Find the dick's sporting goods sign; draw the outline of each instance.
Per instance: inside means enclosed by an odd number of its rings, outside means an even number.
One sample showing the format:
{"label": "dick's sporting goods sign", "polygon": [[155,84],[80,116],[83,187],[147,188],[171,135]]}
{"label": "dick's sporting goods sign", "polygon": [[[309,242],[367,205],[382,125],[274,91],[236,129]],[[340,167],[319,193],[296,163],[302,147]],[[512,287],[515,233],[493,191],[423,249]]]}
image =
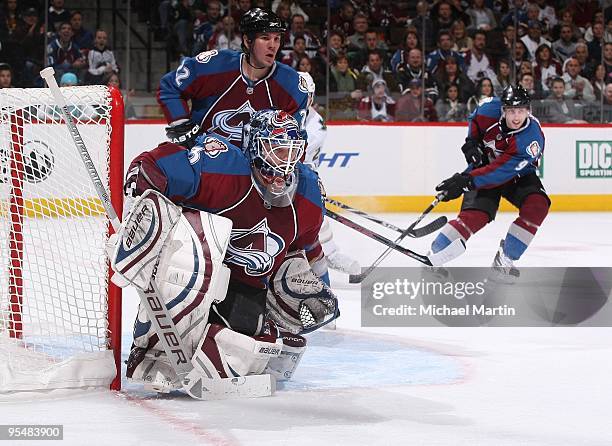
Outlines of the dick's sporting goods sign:
{"label": "dick's sporting goods sign", "polygon": [[612,178],[612,141],[576,141],[576,178]]}

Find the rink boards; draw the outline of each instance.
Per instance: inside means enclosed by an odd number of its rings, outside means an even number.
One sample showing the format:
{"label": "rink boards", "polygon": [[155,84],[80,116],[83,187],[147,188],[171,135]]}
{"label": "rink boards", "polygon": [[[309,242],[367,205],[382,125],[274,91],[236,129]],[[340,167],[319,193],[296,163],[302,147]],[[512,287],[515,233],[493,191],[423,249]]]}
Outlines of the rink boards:
{"label": "rink boards", "polygon": [[[442,180],[463,169],[465,164],[460,148],[466,135],[466,124],[382,124],[376,125],[351,122],[333,122],[328,125],[327,141],[321,152],[320,174],[329,195],[366,210],[381,212],[408,212],[421,210],[429,204],[436,185]],[[612,125],[545,125],[544,130],[546,141],[543,159],[539,171],[544,185],[553,202],[553,211],[612,211]],[[126,127],[125,139],[126,143],[125,168],[129,165],[130,160],[143,150],[149,150],[164,140],[164,124],[160,122],[132,121]],[[442,205],[437,209],[444,211],[457,209],[460,203],[457,201]],[[502,210],[512,210],[508,203],[502,201]]]}

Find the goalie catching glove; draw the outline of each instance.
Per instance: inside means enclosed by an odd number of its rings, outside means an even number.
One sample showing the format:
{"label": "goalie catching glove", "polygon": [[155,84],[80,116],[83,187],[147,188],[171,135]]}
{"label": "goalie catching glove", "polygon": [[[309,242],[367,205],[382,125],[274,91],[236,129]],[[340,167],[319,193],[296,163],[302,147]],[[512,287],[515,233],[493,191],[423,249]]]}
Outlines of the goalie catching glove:
{"label": "goalie catching glove", "polygon": [[267,316],[279,325],[294,334],[308,333],[317,329],[337,318],[339,314],[337,298],[326,284],[313,273],[308,262],[305,257],[303,252],[299,251],[287,255],[280,267],[270,279],[269,288],[267,296]]}

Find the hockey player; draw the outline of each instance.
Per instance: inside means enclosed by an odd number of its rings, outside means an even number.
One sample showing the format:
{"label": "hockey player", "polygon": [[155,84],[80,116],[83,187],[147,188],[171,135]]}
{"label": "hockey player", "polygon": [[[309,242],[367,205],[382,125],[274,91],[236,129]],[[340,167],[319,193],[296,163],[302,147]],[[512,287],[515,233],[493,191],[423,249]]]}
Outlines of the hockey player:
{"label": "hockey player", "polygon": [[[282,45],[282,38],[286,30],[285,24],[273,13],[264,9],[254,8],[245,13],[241,18],[239,28],[242,35],[242,53],[231,50],[214,50],[203,52],[192,58],[184,58],[178,68],[162,77],[158,93],[158,101],[169,124],[165,131],[171,141],[188,147],[193,144],[197,135],[203,132],[213,132],[226,138],[234,145],[241,146],[242,126],[256,110],[275,108],[293,115],[301,127],[306,114],[307,100],[307,90],[294,69],[286,65],[275,62],[276,55]],[[187,103],[191,99],[191,110]]]}
{"label": "hockey player", "polygon": [[[519,216],[511,225],[493,261],[493,268],[510,279],[520,274],[513,265],[524,253],[548,213],[550,201],[536,172],[537,166],[544,149],[544,136],[538,120],[531,114],[529,94],[520,86],[507,86],[499,97],[490,98],[476,109],[469,118],[468,135],[462,149],[466,160],[472,167],[445,180],[435,188],[445,194],[444,201],[452,200],[464,194],[461,210],[457,218],[449,222],[441,231],[432,244],[433,258],[440,258],[449,261],[464,251],[467,240],[495,218],[502,196],[519,209]],[[461,240],[463,248],[450,257],[444,255],[444,251],[457,239]]]}
{"label": "hockey player", "polygon": [[[115,272],[132,283],[147,263],[143,254],[133,251],[146,242],[134,240],[134,234],[149,234],[148,239],[161,240],[166,239],[156,268],[156,280],[178,329],[187,344],[223,378],[266,372],[281,378],[290,377],[305,349],[306,340],[298,334],[316,329],[338,317],[337,301],[330,289],[313,273],[309,264],[322,261],[321,248],[317,240],[323,216],[323,198],[316,173],[300,162],[305,146],[297,121],[289,114],[276,110],[262,110],[254,114],[243,130],[243,148],[239,149],[226,138],[210,133],[199,136],[191,150],[170,141],[138,156],[131,164],[126,181],[126,189],[139,197],[123,226],[133,224],[136,229],[125,231],[127,239],[110,258]],[[134,328],[134,343],[127,365],[127,377],[158,391],[168,391],[180,387],[177,377],[157,343],[158,338],[141,307]],[[169,236],[157,235],[155,221],[172,214],[173,202],[183,207],[180,222]],[[157,219],[149,219],[139,204],[152,194],[151,190],[160,192],[152,198]],[[228,287],[224,278],[222,261],[231,270]]]}
{"label": "hockey player", "polygon": [[[320,165],[319,156],[326,138],[327,132],[323,118],[313,107],[315,91],[315,84],[310,74],[305,72],[297,72],[304,80],[308,90],[308,104],[305,122],[305,128],[308,135],[308,143],[304,162],[316,171]],[[360,266],[358,262],[340,252],[334,240],[328,218],[324,218],[319,238],[321,244],[327,261],[327,266],[332,269],[348,274],[360,274]]]}

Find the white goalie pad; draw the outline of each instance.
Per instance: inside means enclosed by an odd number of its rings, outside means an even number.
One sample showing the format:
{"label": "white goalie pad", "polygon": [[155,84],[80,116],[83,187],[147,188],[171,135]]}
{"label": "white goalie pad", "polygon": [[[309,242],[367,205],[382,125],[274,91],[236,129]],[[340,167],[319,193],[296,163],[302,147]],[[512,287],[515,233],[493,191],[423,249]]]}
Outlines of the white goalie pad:
{"label": "white goalie pad", "polygon": [[[157,286],[180,335],[187,347],[194,351],[203,335],[210,305],[215,301],[221,301],[225,298],[230,272],[223,263],[233,224],[229,219],[205,212],[180,208],[155,191],[148,191],[134,202],[134,206],[122,227],[111,253],[111,265],[118,275],[144,290],[154,272]],[[140,347],[151,348],[149,341],[155,334],[144,308],[140,307],[134,329],[134,344]]]}
{"label": "white goalie pad", "polygon": [[294,334],[307,333],[317,329],[337,318],[339,314],[337,298],[328,286],[317,276],[313,272],[302,251],[288,254],[279,268],[270,280],[267,298],[267,317],[285,329]]}

